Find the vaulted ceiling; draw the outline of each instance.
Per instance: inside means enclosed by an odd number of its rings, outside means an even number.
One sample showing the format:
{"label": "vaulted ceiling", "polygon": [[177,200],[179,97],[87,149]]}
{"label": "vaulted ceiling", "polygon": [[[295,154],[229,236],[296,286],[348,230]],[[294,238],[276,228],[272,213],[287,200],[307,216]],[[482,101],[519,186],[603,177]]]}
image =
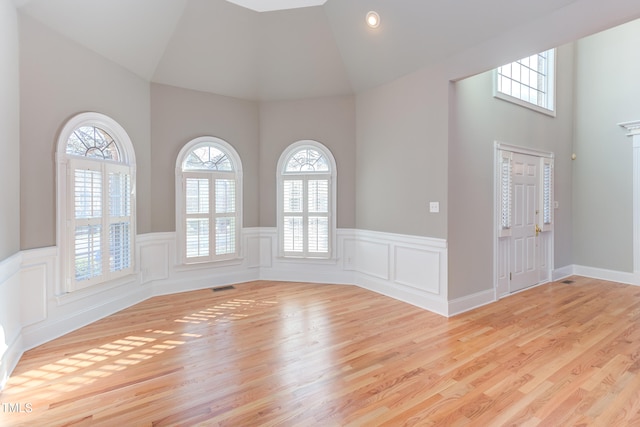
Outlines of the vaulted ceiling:
{"label": "vaulted ceiling", "polygon": [[[149,81],[247,99],[290,99],[356,93],[451,58],[506,35],[512,38],[521,34],[525,42],[534,28],[543,33],[559,31],[557,16],[572,15],[590,25],[583,30],[576,30],[577,35],[640,17],[640,3],[636,0],[540,0],[273,0],[80,0],[13,0],[19,10],[69,38],[104,56]],[[381,15],[381,25],[376,29],[367,28],[363,19],[369,10],[375,10]],[[241,5],[264,7],[260,12]],[[565,22],[569,26],[580,26],[581,22]],[[605,20],[599,21],[598,14],[604,14]]]}

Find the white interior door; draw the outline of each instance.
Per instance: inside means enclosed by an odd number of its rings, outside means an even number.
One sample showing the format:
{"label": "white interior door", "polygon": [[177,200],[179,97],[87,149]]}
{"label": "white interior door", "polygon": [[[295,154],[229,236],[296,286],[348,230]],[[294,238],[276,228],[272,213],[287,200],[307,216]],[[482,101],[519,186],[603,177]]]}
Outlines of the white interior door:
{"label": "white interior door", "polygon": [[509,249],[510,269],[509,292],[514,292],[539,283],[541,278],[542,263],[539,237],[541,229],[539,225],[540,195],[540,158],[536,156],[518,153],[513,153],[512,162],[512,223]]}

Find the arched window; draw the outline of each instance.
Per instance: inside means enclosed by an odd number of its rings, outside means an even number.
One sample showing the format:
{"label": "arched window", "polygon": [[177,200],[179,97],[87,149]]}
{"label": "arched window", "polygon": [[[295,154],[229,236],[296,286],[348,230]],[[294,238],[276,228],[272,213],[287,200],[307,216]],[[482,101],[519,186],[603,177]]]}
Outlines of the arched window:
{"label": "arched window", "polygon": [[183,147],[178,156],[176,164],[176,228],[180,247],[179,251],[183,263],[191,263],[217,261],[238,258],[240,254],[241,207],[242,171],[240,158],[231,145],[221,139],[213,137],[201,137],[191,141]]}
{"label": "arched window", "polygon": [[76,115],[65,124],[59,136],[57,153],[58,171],[58,234],[62,257],[63,291],[69,292],[120,277],[134,272],[135,204],[135,156],[132,143],[125,130],[111,118],[102,114],[90,112]]}
{"label": "arched window", "polygon": [[323,145],[315,141],[306,140],[294,143],[283,152],[278,163],[278,222],[280,255],[286,257],[313,258],[331,258],[335,231],[335,200],[336,170],[335,161],[330,151]]}

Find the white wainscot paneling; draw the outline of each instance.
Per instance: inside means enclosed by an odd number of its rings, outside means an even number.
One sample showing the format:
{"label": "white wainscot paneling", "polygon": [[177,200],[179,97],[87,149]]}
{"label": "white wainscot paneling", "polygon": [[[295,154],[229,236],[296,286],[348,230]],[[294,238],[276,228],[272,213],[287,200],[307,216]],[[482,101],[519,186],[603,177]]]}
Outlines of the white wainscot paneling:
{"label": "white wainscot paneling", "polygon": [[152,233],[138,236],[137,242],[139,258],[138,264],[141,275],[141,282],[144,283],[166,279],[170,276],[170,270],[172,249],[175,243],[175,233]]}
{"label": "white wainscot paneling", "polygon": [[[373,277],[385,280],[390,280],[390,252],[391,242],[384,242],[361,239],[356,240],[356,267],[356,271]],[[377,236],[381,238],[384,236]]]}
{"label": "white wainscot paneling", "polygon": [[21,333],[21,308],[17,301],[20,301],[20,281],[21,277],[20,270],[22,255],[18,253],[5,260],[0,261],[0,390],[1,390],[22,354],[23,348]]}
{"label": "white wainscot paneling", "polygon": [[259,228],[249,228],[247,229],[243,229],[244,243],[245,241],[244,250],[245,256],[247,260],[247,264],[248,268],[269,268],[272,264],[272,237],[263,235],[271,233],[268,231],[263,231]]}
{"label": "white wainscot paneling", "polygon": [[436,295],[440,293],[440,267],[441,259],[440,252],[426,249],[401,246],[395,246],[394,259],[394,268],[395,282],[407,286],[432,293]]}
{"label": "white wainscot paneling", "polygon": [[341,239],[342,245],[341,244],[342,251],[343,269],[346,271],[351,271],[355,270],[355,263],[357,248],[357,240],[352,237],[345,237]]}
{"label": "white wainscot paneling", "polygon": [[[260,228],[244,228],[241,233],[241,257],[225,261],[188,264],[183,264],[177,255],[177,239],[175,233],[153,233],[146,245],[150,247],[154,245],[159,247],[154,249],[166,253],[166,259],[162,273],[153,278],[153,295],[162,295],[221,286],[245,282],[259,279],[260,267],[263,257],[260,249],[262,236]],[[156,266],[154,271],[161,271],[161,266]]]}
{"label": "white wainscot paneling", "polygon": [[263,227],[259,229],[261,238],[260,243],[261,261],[259,273],[262,280],[273,280],[297,282],[340,284],[353,284],[353,273],[342,267],[345,256],[352,260],[356,257],[351,251],[345,255],[345,241],[354,239],[354,231],[350,229],[338,229],[335,236],[336,240],[335,247],[336,251],[331,259],[310,259],[287,257],[279,257],[277,228]]}
{"label": "white wainscot paneling", "polygon": [[355,284],[365,288],[443,315],[448,315],[447,296],[447,240],[440,239],[361,230],[356,230],[354,244],[355,250]]}
{"label": "white wainscot paneling", "polygon": [[21,271],[21,316],[23,328],[45,320],[48,316],[47,307],[47,295],[54,292],[57,286],[57,272],[58,252],[56,247],[48,247],[23,251]]}
{"label": "white wainscot paneling", "polygon": [[46,265],[41,264],[22,268],[21,274],[21,321],[23,326],[27,326],[45,320],[47,316],[46,294],[47,274],[47,269]]}

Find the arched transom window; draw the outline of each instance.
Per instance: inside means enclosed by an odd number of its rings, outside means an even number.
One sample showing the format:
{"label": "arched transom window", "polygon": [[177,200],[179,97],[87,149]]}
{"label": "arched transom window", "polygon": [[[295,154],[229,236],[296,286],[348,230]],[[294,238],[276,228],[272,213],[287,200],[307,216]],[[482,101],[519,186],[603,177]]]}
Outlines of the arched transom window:
{"label": "arched transom window", "polygon": [[335,182],[336,172],[335,161],[330,151],[317,141],[300,141],[293,144],[283,152],[278,165],[278,222],[280,255],[286,257],[313,258],[331,258],[335,229]]}
{"label": "arched transom window", "polygon": [[182,263],[192,263],[225,260],[239,257],[239,239],[241,227],[241,182],[242,172],[240,158],[232,147],[226,142],[216,137],[200,137],[185,145],[178,156],[176,168],[177,213],[177,227],[180,244]]}
{"label": "arched transom window", "polygon": [[109,133],[103,129],[95,126],[81,126],[74,130],[67,141],[66,150],[67,154],[101,160],[109,160],[119,162],[121,161],[120,150],[117,143]]}
{"label": "arched transom window", "polygon": [[113,279],[133,272],[135,224],[135,157],[130,138],[122,127],[112,119],[100,113],[82,113],[69,120],[62,130],[58,143],[58,209],[61,222],[58,226],[63,263],[63,291],[68,292]]}

